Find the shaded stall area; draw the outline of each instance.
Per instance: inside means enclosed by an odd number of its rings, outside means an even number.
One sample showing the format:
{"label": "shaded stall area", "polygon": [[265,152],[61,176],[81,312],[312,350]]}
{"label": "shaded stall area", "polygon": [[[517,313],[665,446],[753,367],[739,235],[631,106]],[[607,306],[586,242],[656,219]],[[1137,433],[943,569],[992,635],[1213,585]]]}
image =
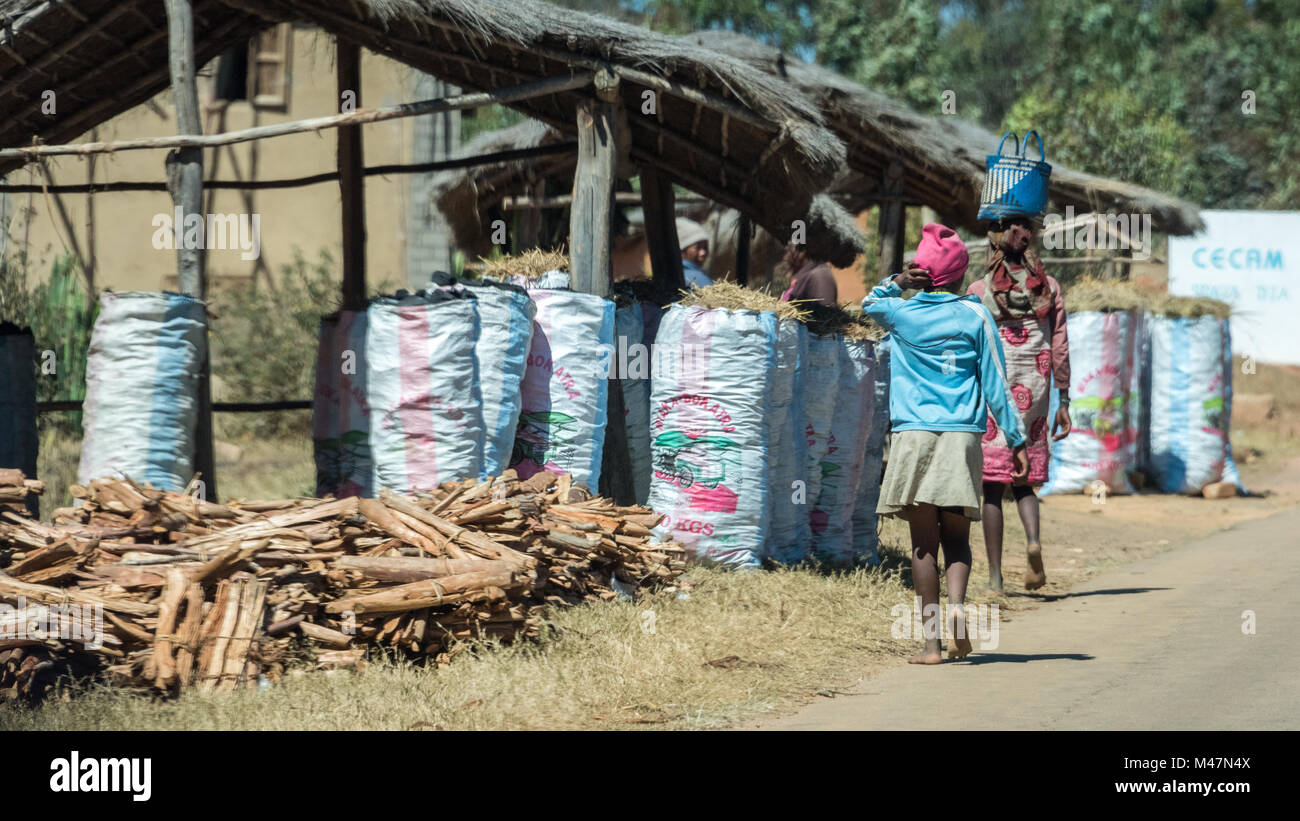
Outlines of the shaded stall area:
{"label": "shaded stall area", "polygon": [[[617,180],[639,175],[641,202],[655,280],[671,295],[682,283],[675,228],[673,184],[738,210],[782,239],[789,237],[795,221],[827,210],[813,201],[844,169],[845,150],[815,106],[778,79],[699,44],[532,0],[322,0],[147,0],[0,3],[0,90],[16,101],[0,133],[0,172],[57,156],[83,156],[124,150],[166,150],[166,181],[96,186],[94,190],[167,190],[187,214],[202,214],[203,149],[309,131],[335,131],[339,193],[342,203],[344,309],[362,308],[366,295],[364,185],[377,169],[365,165],[361,125],[390,119],[497,104],[508,106],[558,131],[559,143],[532,146],[539,156],[573,147],[573,180],[568,241],[575,289],[603,296],[611,289],[611,233]],[[337,38],[336,79],[341,98],[351,90],[357,108],[325,117],[202,136],[195,74],[200,66],[268,26],[282,22],[312,23]],[[361,46],[467,90],[459,96],[365,110],[359,94]],[[97,143],[61,144],[165,91],[170,83],[175,103],[178,136]],[[197,382],[196,468],[216,498],[205,350]],[[207,292],[203,248],[177,247],[177,271],[184,294],[202,300]],[[320,178],[249,182],[249,186],[295,187],[322,182]],[[384,174],[434,170],[427,164],[384,167]],[[42,91],[57,88],[58,105],[42,110]],[[258,403],[243,403],[233,410],[270,410]],[[206,349],[206,326],[196,343]],[[491,151],[485,162],[501,161]]]}

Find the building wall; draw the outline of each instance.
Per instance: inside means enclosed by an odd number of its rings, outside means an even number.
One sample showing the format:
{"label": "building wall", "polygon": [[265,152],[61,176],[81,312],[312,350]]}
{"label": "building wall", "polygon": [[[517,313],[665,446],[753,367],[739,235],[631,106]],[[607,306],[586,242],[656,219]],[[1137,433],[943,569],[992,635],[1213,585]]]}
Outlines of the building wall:
{"label": "building wall", "polygon": [[[210,288],[215,290],[260,281],[293,261],[296,252],[315,262],[323,250],[331,254],[336,278],[341,255],[340,196],[337,181],[305,187],[264,191],[206,191],[204,208],[211,214],[260,214],[261,254],[257,260],[242,260],[240,250],[210,250],[207,257]],[[120,290],[176,288],[175,251],[154,249],[154,216],[173,211],[166,191],[94,194],[94,255],[97,287]],[[204,133],[215,133],[338,113],[333,37],[309,26],[293,28],[287,112],[259,110],[246,101],[228,102],[223,108],[212,105],[216,60],[203,68],[200,78],[200,102],[204,109]],[[366,177],[367,271],[369,283],[405,287],[411,278],[406,262],[408,245],[420,245],[422,267],[442,252],[428,240],[413,206],[421,195],[418,176]],[[336,133],[333,129],[248,142],[204,151],[204,179],[281,179],[331,172],[336,168]],[[88,195],[60,195],[72,231],[59,220],[54,196],[10,194],[6,207],[12,218],[2,250],[10,258],[27,249],[29,283],[48,276],[54,258],[74,245],[89,255]],[[432,158],[433,147],[415,150],[413,140],[447,139],[448,124],[416,123],[427,117],[398,119],[364,126],[364,153],[368,165],[412,162]],[[370,108],[410,101],[431,85],[416,70],[363,50],[360,107]],[[173,135],[176,131],[170,89],[144,105],[116,117],[80,139],[108,140]],[[93,166],[96,181],[164,181],[165,149],[98,155]],[[59,158],[49,166],[55,183],[87,183],[89,162],[79,158]],[[42,182],[38,168],[31,166],[9,174],[9,183]]]}

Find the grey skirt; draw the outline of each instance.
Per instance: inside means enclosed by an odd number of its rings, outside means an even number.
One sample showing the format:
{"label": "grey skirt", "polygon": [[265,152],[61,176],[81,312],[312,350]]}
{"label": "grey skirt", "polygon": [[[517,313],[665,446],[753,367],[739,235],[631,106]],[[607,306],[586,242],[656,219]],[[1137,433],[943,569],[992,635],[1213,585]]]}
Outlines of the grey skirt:
{"label": "grey skirt", "polygon": [[891,434],[889,456],[876,513],[907,519],[909,507],[920,502],[943,508],[957,508],[971,521],[980,521],[980,488],[982,468],[981,434],[973,432],[905,430]]}

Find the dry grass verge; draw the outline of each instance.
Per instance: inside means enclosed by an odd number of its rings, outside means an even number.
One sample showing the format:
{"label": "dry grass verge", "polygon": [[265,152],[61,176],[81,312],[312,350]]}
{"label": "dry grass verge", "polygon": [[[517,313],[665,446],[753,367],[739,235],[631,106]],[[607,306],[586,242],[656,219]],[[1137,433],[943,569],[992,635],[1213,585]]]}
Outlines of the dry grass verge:
{"label": "dry grass verge", "polygon": [[160,702],[99,687],[84,688],[34,709],[0,711],[0,729],[448,729],[718,728],[769,711],[788,701],[832,686],[848,668],[858,673],[867,662],[904,654],[911,644],[891,639],[891,606],[912,601],[899,573],[863,570],[827,575],[806,569],[740,574],[696,567],[687,599],[672,591],[641,599],[556,610],[540,640],[508,646],[486,644],[468,647],[444,669],[387,661],[373,663],[362,673],[302,674],[274,687],[221,699],[187,695],[173,702]]}

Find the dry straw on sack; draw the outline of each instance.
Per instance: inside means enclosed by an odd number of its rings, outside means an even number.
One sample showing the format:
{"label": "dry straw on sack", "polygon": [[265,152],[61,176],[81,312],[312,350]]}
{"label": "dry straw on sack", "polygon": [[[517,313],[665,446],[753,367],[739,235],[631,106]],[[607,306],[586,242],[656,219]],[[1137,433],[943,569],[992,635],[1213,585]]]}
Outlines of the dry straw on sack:
{"label": "dry straw on sack", "polygon": [[865,315],[860,304],[852,303],[845,303],[842,307],[843,313],[847,314],[852,323],[848,330],[844,331],[844,335],[851,339],[866,339],[872,341],[877,341],[883,338],[888,332],[876,322]]}
{"label": "dry straw on sack", "polygon": [[885,335],[886,331],[873,321],[865,317],[859,308],[855,311],[853,306],[831,307],[815,301],[800,302],[810,316],[804,321],[810,332],[818,336],[824,336],[837,334],[850,339],[876,341]]}
{"label": "dry straw on sack", "polygon": [[532,249],[516,255],[509,255],[494,259],[481,258],[482,276],[486,278],[504,279],[514,276],[519,276],[529,279],[534,279],[554,270],[569,271],[569,258],[561,252]]}
{"label": "dry straw on sack", "polygon": [[782,301],[766,292],[747,288],[728,282],[721,282],[702,288],[692,289],[685,293],[679,304],[686,306],[697,306],[711,309],[744,310],[760,312],[773,312],[778,318],[806,321],[807,309],[803,304]]}
{"label": "dry straw on sack", "polygon": [[1150,313],[1167,317],[1194,318],[1209,316],[1225,319],[1231,315],[1231,305],[1211,298],[1174,296],[1165,294],[1151,298],[1147,309]]}
{"label": "dry straw on sack", "polygon": [[1068,313],[1092,311],[1121,311],[1149,308],[1153,298],[1126,281],[1107,280],[1091,277],[1083,277],[1065,288],[1064,301]]}

